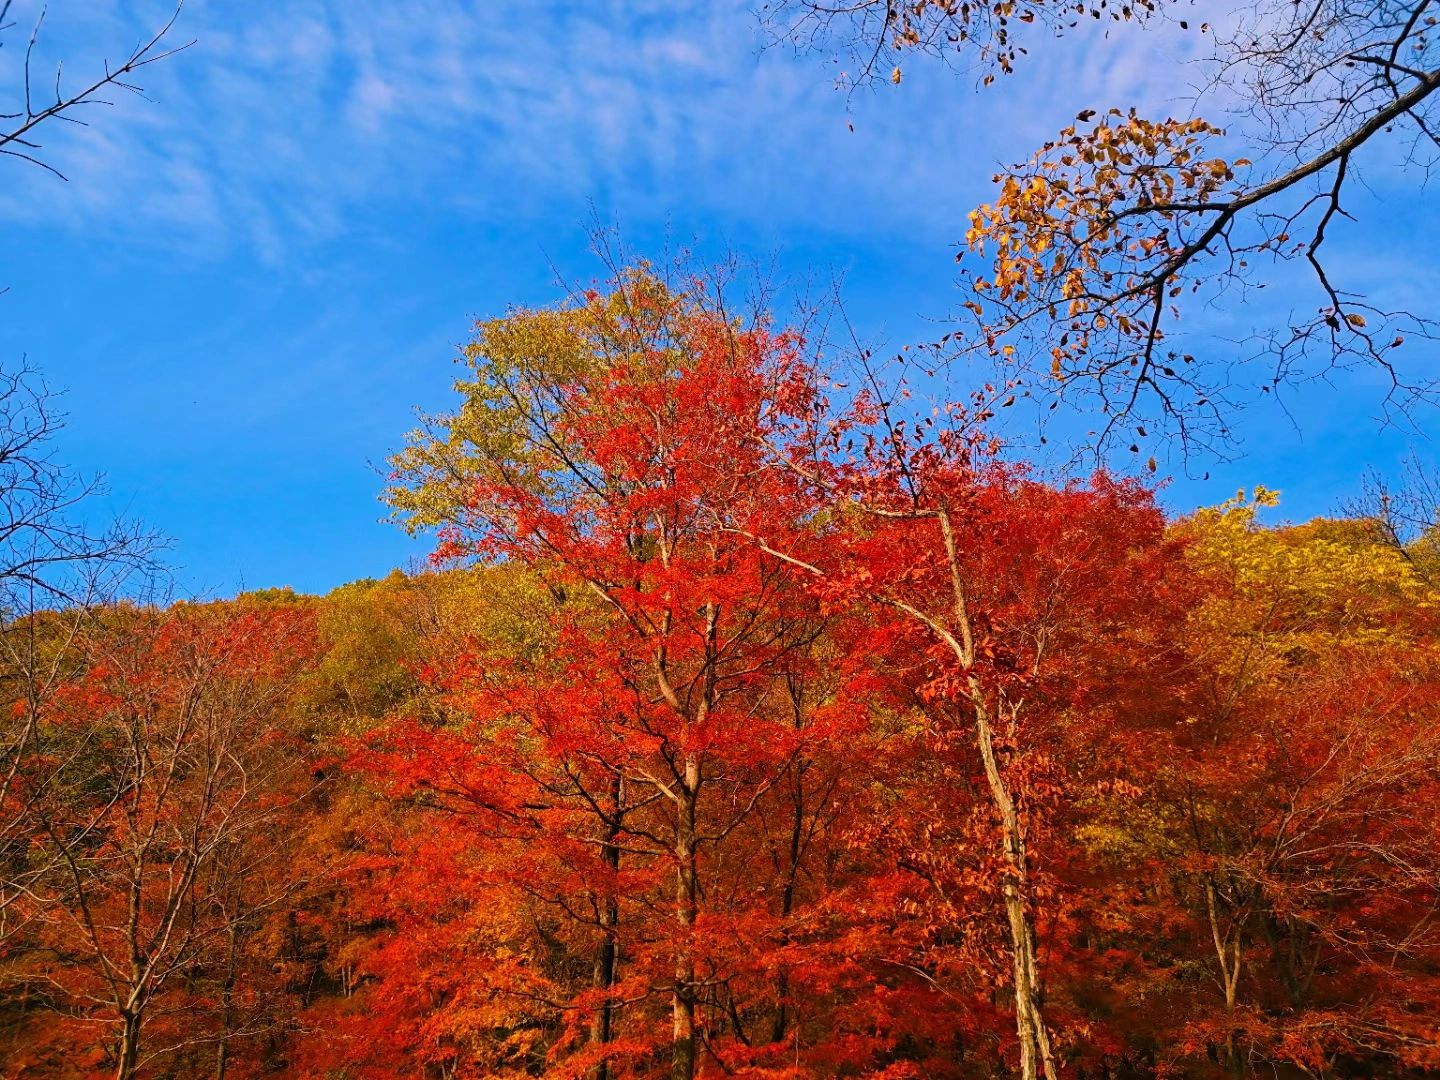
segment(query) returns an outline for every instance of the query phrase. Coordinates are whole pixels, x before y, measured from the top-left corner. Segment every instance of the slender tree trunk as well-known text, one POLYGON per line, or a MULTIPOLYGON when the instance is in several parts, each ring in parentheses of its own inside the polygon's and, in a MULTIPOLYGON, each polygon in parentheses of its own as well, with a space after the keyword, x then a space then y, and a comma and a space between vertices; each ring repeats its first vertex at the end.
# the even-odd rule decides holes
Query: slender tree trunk
POLYGON ((1043 1010, 1043 987, 1037 955, 1036 938, 1028 893, 1028 862, 1024 826, 995 754, 989 708, 978 695, 973 697, 977 740, 992 799, 1001 820, 1003 849, 1006 868, 1003 893, 1012 949, 1016 1023, 1020 1047, 1022 1080, 1034 1080, 1042 1074, 1047 1080, 1057 1080, 1057 1073, 1043 1010))
POLYGON ((226 972, 221 987, 221 1032, 216 1047, 214 1080, 225 1080, 229 1061, 229 1043, 234 1021, 234 991, 238 951, 238 925, 232 921, 228 934, 228 948, 226 972))
POLYGON ((134 1077, 138 1061, 138 1056, 140 1029, 140 1018, 138 1013, 127 1011, 122 1014, 122 1033, 115 1076, 116 1080, 130 1080, 134 1077))
POLYGON ((695 979, 695 964, 691 937, 696 919, 698 903, 698 883, 696 859, 696 805, 700 778, 698 761, 693 757, 686 761, 682 798, 678 809, 675 853, 677 861, 676 899, 677 943, 675 962, 675 979, 672 995, 673 1035, 672 1080, 693 1080, 697 1063, 695 979))
MULTIPOLYGON (((1226 934, 1221 931, 1217 897, 1213 879, 1206 875, 1205 894, 1208 917, 1222 977, 1222 986, 1227 1014, 1232 1016, 1238 1004, 1238 984, 1242 967, 1241 936, 1238 926, 1226 934)), ((1233 1027, 1228 1030, 1225 1043, 1226 1065, 1232 1076, 1240 1077, 1245 1074, 1244 1064, 1236 1038, 1236 1032, 1233 1027)))
MULTIPOLYGON (((788 945, 788 929, 785 925, 793 911, 800 852, 804 829, 804 766, 797 765, 794 799, 794 811, 789 848, 789 857, 780 912, 782 921, 781 946, 788 945)), ((787 1000, 789 991, 788 970, 782 966, 777 974, 775 991, 777 1003, 777 1010, 771 1034, 771 1043, 778 1043, 785 1038, 789 1021, 787 1000)))
POLYGON ((1025 826, 995 754, 991 708, 983 688, 973 671, 976 658, 976 647, 959 547, 948 507, 942 506, 936 511, 950 576, 953 606, 953 631, 946 631, 932 619, 925 619, 932 630, 939 629, 967 675, 967 690, 974 717, 976 739, 994 806, 1001 821, 1005 875, 1003 893, 1011 944, 1017 1033, 1020 1047, 1022 1080, 1036 1080, 1042 1073, 1046 1080, 1057 1080, 1057 1073, 1043 1010, 1043 985, 1037 953, 1035 930, 1030 906, 1025 826))
MULTIPOLYGON (((623 793, 622 780, 617 776, 610 792, 610 819, 606 826, 605 842, 601 849, 602 863, 610 873, 612 880, 600 906, 601 939, 598 946, 594 970, 594 987, 605 996, 592 1022, 591 1041, 600 1045, 607 1045, 613 1039, 614 1005, 608 996, 617 979, 618 946, 618 901, 615 894, 613 877, 618 872, 620 853, 617 841, 620 827, 623 793)), ((610 1065, 607 1058, 596 1066, 592 1074, 594 1080, 610 1080, 610 1065)))

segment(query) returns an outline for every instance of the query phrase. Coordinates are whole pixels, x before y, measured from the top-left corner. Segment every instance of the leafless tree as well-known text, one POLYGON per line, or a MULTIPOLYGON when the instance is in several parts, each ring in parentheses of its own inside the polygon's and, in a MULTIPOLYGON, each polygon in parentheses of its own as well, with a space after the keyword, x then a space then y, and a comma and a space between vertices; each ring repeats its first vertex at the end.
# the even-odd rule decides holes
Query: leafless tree
POLYGON ((53 442, 62 422, 50 393, 32 370, 0 373, 0 701, 0 878, 0 947, 23 926, 16 906, 51 868, 21 836, 29 811, 44 797, 49 780, 62 774, 82 744, 68 746, 65 753, 46 759, 45 775, 36 774, 34 765, 55 689, 75 670, 74 641, 98 610, 121 593, 126 584, 153 577, 157 538, 142 527, 119 518, 94 524, 86 520, 99 485, 64 468, 54 457, 53 442))
POLYGON ((1348 516, 1372 524, 1382 542, 1398 551, 1425 582, 1433 586, 1440 582, 1440 475, 1417 453, 1411 452, 1395 477, 1388 477, 1378 469, 1371 469, 1364 478, 1360 495, 1346 502, 1342 508, 1348 516))
POLYGON ((971 221, 967 241, 985 260, 961 275, 974 292, 960 321, 975 331, 946 338, 945 355, 977 353, 998 361, 1037 394, 1098 407, 1107 419, 1099 441, 1142 441, 1160 431, 1214 444, 1228 439, 1235 406, 1353 366, 1379 372, 1387 384, 1382 407, 1391 418, 1431 396, 1437 385, 1420 362, 1401 359, 1434 338, 1432 313, 1378 297, 1376 285, 1326 258, 1367 167, 1392 167, 1417 190, 1440 157, 1440 41, 1436 0, 1259 0, 1212 24, 1196 20, 1184 0, 1121 4, 1000 3, 983 0, 779 0, 766 9, 771 26, 790 42, 851 57, 856 81, 899 76, 905 56, 939 56, 980 72, 988 84, 1050 36, 1102 18, 1134 23, 1145 34, 1167 25, 1206 41, 1192 108, 1215 123, 1138 116, 1122 101, 1082 108, 1074 124, 1030 159, 996 176, 1000 194, 971 221), (1235 314, 1240 304, 1261 299, 1256 289, 1281 282, 1298 290, 1293 313, 1266 314, 1239 344, 1191 343, 1177 324, 1182 311, 1215 306, 1235 314))
POLYGON ((223 1076, 231 1042, 261 1022, 234 993, 243 940, 298 888, 279 823, 314 787, 304 760, 289 743, 281 716, 307 659, 311 628, 303 613, 271 612, 264 608, 118 605, 88 623, 79 633, 78 668, 56 689, 29 765, 38 764, 42 782, 15 828, 46 873, 28 877, 18 907, 26 913, 24 948, 14 953, 12 973, 44 988, 57 1013, 113 1030, 113 1066, 118 1080, 127 1080, 148 1062, 205 1048, 223 1076))
MULTIPOLYGON (((29 162, 65 180, 64 174, 41 155, 43 147, 37 138, 57 121, 85 126, 89 121, 84 117, 93 107, 113 104, 109 95, 115 92, 143 94, 143 89, 135 80, 141 70, 188 47, 189 43, 172 47, 169 42, 182 5, 178 4, 169 19, 118 62, 103 61, 101 70, 69 88, 64 84, 63 62, 57 65, 52 81, 46 74, 43 84, 35 63, 35 52, 44 23, 45 9, 41 8, 26 42, 19 86, 12 93, 12 103, 0 116, 0 153, 29 162)), ((0 49, 5 45, 4 36, 19 25, 10 16, 14 0, 0 2, 0 49)))
MULTIPOLYGON (((53 867, 26 845, 19 832, 48 786, 86 746, 77 744, 49 762, 45 777, 21 769, 34 761, 54 690, 74 669, 73 643, 95 612, 118 596, 125 582, 150 579, 156 569, 157 536, 125 519, 95 520, 100 481, 69 471, 55 456, 55 441, 64 421, 55 396, 35 369, 23 362, 0 366, 0 691, 5 707, 0 713, 0 947, 21 928, 16 906, 53 867)), ((143 93, 135 79, 140 70, 178 52, 167 45, 180 10, 179 5, 168 20, 117 62, 102 61, 99 72, 67 87, 62 64, 42 76, 35 56, 46 14, 41 8, 25 41, 18 82, 0 109, 0 153, 64 178, 64 174, 42 156, 41 135, 62 123, 86 126, 89 111, 111 104, 113 92, 143 93)), ((0 59, 18 22, 12 18, 13 0, 0 2, 0 59)))

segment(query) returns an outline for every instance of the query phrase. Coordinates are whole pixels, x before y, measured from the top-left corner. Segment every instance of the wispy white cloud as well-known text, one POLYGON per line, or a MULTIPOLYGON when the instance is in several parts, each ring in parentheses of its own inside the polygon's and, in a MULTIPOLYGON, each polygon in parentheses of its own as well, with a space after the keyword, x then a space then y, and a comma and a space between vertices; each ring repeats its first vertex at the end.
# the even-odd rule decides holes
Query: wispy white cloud
MULTIPOLYGON (((1081 103, 1181 101, 1186 89, 1174 49, 1122 34, 1107 41, 1098 30, 1068 48, 1047 50, 1002 88, 977 93, 968 81, 917 67, 903 87, 841 96, 831 87, 826 64, 763 45, 747 0, 609 0, 583 5, 557 0, 519 5, 433 0, 386 5, 287 0, 241 9, 220 0, 189 0, 176 33, 198 39, 193 50, 147 72, 148 101, 125 97, 100 125, 66 134, 50 153, 73 181, 62 194, 43 173, 21 175, 0 192, 0 217, 77 229, 125 231, 197 248, 248 245, 276 258, 296 243, 333 237, 373 219, 370 212, 408 206, 448 208, 478 220, 514 221, 593 198, 603 211, 705 216, 735 223, 845 233, 949 228, 984 191, 993 164, 1023 155, 1067 120, 1081 103)), ((56 0, 44 49, 70 66, 122 49, 168 12, 164 1, 56 0)))

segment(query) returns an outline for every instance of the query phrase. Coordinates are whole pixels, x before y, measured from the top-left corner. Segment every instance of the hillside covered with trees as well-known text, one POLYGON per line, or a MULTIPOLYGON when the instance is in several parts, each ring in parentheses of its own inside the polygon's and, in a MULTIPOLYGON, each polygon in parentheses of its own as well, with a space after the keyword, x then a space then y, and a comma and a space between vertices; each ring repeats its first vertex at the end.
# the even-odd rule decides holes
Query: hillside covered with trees
MULTIPOLYGON (((1044 56, 1101 64, 1128 101, 1064 104, 1073 121, 1015 165, 937 242, 958 297, 928 339, 881 350, 849 320, 844 286, 783 310, 790 282, 736 282, 743 258, 635 258, 597 212, 600 278, 476 321, 446 406, 394 438, 382 485, 392 523, 429 544, 429 563, 311 595, 284 588, 182 596, 151 528, 106 516, 103 486, 62 463, 59 412, 38 371, 0 356, 0 1080, 706 1080, 1416 1079, 1440 1075, 1440 479, 1416 457, 1401 481, 1373 471, 1354 504, 1298 525, 1263 485, 1211 507, 1173 509, 1163 479, 1238 454, 1242 410, 1339 384, 1335 413, 1366 406, 1422 435, 1436 400, 1433 205, 1393 210, 1440 162, 1440 8, 1430 0, 1263 0, 1220 14, 1198 0, 774 0, 749 13, 768 53, 833 62, 845 127, 858 93, 904 93, 950 64, 984 90, 1044 56), (1179 42, 1198 83, 1186 107, 1153 113, 1155 73, 1135 58, 1155 41, 1179 42), (1381 219, 1362 247, 1336 247, 1359 204, 1381 219), (1388 265, 1389 245, 1418 236, 1422 254, 1388 265)), ((146 152, 126 160, 120 139, 48 146, 185 58, 174 14, 84 79, 49 64, 42 7, 25 38, 0 0, 9 103, 0 107, 0 158, 60 182, 70 162, 114 185, 64 221, 119 207, 135 231, 84 237, 84 252, 122 288, 114 236, 142 246, 157 205, 253 233, 265 286, 230 290, 184 380, 238 335, 303 350, 415 305, 380 264, 426 229, 424 182, 496 155, 517 186, 595 163, 558 145, 602 131, 603 186, 624 170, 635 115, 663 148, 637 170, 691 156, 733 186, 754 148, 656 106, 673 67, 718 86, 720 35, 661 39, 655 4, 591 4, 621 30, 574 19, 567 5, 507 6, 494 56, 463 53, 484 4, 384 5, 389 22, 346 23, 368 5, 273 5, 279 19, 322 11, 287 40, 261 16, 223 25, 193 145, 128 120, 146 152), (629 39, 651 80, 525 68, 525 57, 578 26, 596 56, 629 39), (346 301, 287 339, 286 232, 310 242, 300 277, 346 301), (302 111, 341 88, 343 139, 302 111), (458 51, 403 50, 417 28, 458 51), (361 203, 394 215, 351 225, 361 203)), ((204 480, 232 534, 240 483, 211 480, 196 431, 226 411, 267 412, 267 390, 205 413, 186 442, 146 432, 204 480)), ((345 413, 373 355, 286 380, 312 415, 345 413)), ((493 262, 516 263, 517 194, 482 228, 435 226, 451 249, 488 244, 493 262)), ((103 372, 116 415, 152 396, 119 333, 74 346, 121 357, 103 372)), ((164 335, 188 319, 184 276, 216 251, 168 237, 164 335)), ((247 480, 278 495, 300 451, 264 471, 256 419, 237 441, 247 480)), ((759 93, 721 95, 722 109, 806 105, 791 68, 759 93)), ((23 240, 41 196, 0 192, 0 218, 23 240)), ((124 323, 83 296, 37 323, 124 323)), ((926 126, 949 127, 962 113, 935 105, 926 126)), ((415 378, 406 401, 441 389, 415 378)))
POLYGON ((995 1076, 1020 1067, 1046 1076, 1417 1075, 1436 1067, 1440 985, 1440 566, 1430 533, 1408 534, 1380 499, 1369 514, 1270 528, 1256 518, 1276 497, 1262 488, 1210 510, 1168 519, 1146 486, 1106 474, 1055 484, 1005 455, 989 433, 986 399, 921 418, 863 391, 836 405, 798 335, 731 317, 639 266, 571 301, 482 323, 465 355, 457 409, 431 420, 395 459, 391 502, 406 523, 440 530, 434 569, 351 584, 319 598, 274 589, 209 603, 108 603, 39 611, 5 628, 0 1053, 9 1075, 56 1077, 995 1076))

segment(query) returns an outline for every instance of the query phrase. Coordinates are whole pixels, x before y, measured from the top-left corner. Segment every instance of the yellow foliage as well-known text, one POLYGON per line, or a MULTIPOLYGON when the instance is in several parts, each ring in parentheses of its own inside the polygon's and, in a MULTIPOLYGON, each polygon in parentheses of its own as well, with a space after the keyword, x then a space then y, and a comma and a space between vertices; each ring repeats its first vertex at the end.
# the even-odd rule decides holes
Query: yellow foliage
POLYGON ((1437 598, 1401 551, 1384 541, 1368 522, 1322 519, 1301 526, 1265 527, 1257 520, 1260 510, 1278 505, 1278 493, 1258 486, 1248 499, 1243 492, 1218 507, 1201 510, 1176 525, 1177 532, 1190 542, 1190 556, 1215 587, 1197 607, 1189 630, 1193 650, 1208 653, 1218 672, 1248 683, 1279 676, 1287 666, 1343 649, 1391 644, 1401 646, 1414 640, 1414 615, 1434 608, 1437 598))
POLYGON ((382 580, 363 580, 342 586, 319 601, 319 628, 326 652, 311 680, 308 697, 311 709, 349 731, 361 730, 395 712, 432 707, 436 696, 421 677, 429 659, 479 650, 494 655, 517 656, 544 650, 549 623, 545 616, 557 601, 532 571, 509 565, 412 574, 395 571, 382 580))
POLYGON ((477 322, 474 337, 457 359, 466 372, 452 384, 462 400, 456 411, 423 417, 421 427, 409 434, 406 447, 390 458, 393 482, 385 494, 396 520, 413 532, 462 522, 477 482, 502 480, 547 493, 553 485, 558 458, 564 455, 564 435, 556 427, 565 393, 601 371, 637 364, 662 374, 684 362, 672 336, 673 326, 694 303, 685 293, 671 289, 644 263, 621 273, 606 292, 591 291, 551 308, 511 310, 503 317, 477 322))

